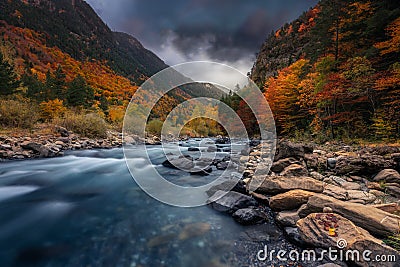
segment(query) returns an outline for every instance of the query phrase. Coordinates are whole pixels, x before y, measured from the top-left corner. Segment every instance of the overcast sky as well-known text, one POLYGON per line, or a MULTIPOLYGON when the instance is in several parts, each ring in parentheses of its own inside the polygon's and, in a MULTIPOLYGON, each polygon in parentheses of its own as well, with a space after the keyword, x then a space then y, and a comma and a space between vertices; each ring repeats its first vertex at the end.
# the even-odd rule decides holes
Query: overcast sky
POLYGON ((318 0, 182 0, 86 0, 89 3, 112 30, 125 32, 134 36, 147 48, 154 52, 169 65, 196 60, 208 60, 220 62, 230 65, 246 73, 250 70, 261 45, 271 31, 276 30, 285 23, 293 20, 318 2, 318 0))

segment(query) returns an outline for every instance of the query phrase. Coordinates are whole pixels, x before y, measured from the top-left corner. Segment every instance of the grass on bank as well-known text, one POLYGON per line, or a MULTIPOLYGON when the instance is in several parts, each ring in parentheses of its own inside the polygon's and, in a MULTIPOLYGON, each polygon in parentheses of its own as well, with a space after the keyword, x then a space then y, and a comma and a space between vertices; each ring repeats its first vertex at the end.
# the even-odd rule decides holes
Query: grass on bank
POLYGON ((102 114, 91 110, 79 109, 73 110, 58 106, 44 109, 43 106, 24 98, 18 98, 16 99, 0 99, 0 125, 1 133, 7 135, 19 135, 26 136, 33 133, 48 134, 54 133, 55 125, 62 126, 69 130, 86 137, 95 138, 95 137, 106 138, 108 130, 113 129, 114 125, 107 123, 102 114))

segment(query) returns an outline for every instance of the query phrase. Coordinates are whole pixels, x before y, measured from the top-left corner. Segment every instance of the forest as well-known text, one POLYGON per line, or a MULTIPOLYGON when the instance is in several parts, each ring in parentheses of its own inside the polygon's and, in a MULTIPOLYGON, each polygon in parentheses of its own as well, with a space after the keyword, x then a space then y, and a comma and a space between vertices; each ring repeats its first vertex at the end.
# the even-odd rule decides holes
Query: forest
POLYGON ((274 114, 278 133, 282 135, 296 137, 300 136, 325 140, 330 139, 353 140, 357 139, 376 140, 398 140, 400 136, 400 9, 397 1, 334 1, 322 1, 314 8, 303 14, 300 18, 272 33, 262 47, 252 71, 252 77, 262 89, 274 114))

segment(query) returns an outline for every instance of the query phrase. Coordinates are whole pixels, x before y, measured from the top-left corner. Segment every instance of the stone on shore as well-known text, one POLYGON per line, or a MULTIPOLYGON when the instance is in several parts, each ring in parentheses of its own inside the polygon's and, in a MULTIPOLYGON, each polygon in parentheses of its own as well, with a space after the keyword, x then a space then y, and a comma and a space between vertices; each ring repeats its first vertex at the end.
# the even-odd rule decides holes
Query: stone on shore
POLYGON ((392 169, 385 169, 381 171, 374 177, 373 181, 378 182, 392 183, 396 183, 400 184, 400 175, 396 170, 392 169))
POLYGON ((342 201, 326 196, 319 194, 315 195, 310 197, 305 207, 299 210, 299 216, 303 218, 312 213, 322 212, 324 207, 329 207, 336 213, 350 220, 356 225, 365 229, 375 236, 386 236, 398 232, 398 223, 400 220, 400 216, 388 213, 372 206, 368 206, 361 204, 342 201))
POLYGON ((258 193, 270 194, 272 195, 286 192, 292 190, 299 189, 319 193, 323 192, 323 184, 322 182, 309 177, 292 177, 276 176, 266 177, 260 176, 256 176, 251 179, 247 187, 249 191, 254 191, 258 193))
POLYGON ((279 212, 276 216, 276 221, 280 224, 285 227, 295 227, 297 222, 300 218, 298 214, 297 210, 293 210, 295 211, 285 211, 279 212))
POLYGON ((309 198, 314 195, 315 195, 315 193, 303 190, 300 190, 296 189, 280 194, 276 195, 270 198, 269 202, 269 206, 274 210, 276 211, 289 210, 297 209, 298 208, 303 204, 307 203, 309 198))
POLYGON ((307 169, 301 165, 299 164, 293 164, 288 166, 279 174, 283 176, 289 176, 287 177, 294 176, 306 176, 308 173, 307 169))
POLYGON ((376 155, 366 154, 358 157, 352 156, 341 156, 337 158, 337 162, 335 168, 335 172, 340 175, 348 174, 359 175, 369 175, 385 169, 389 169, 395 166, 395 164, 393 160, 386 159, 382 156, 376 155))
MULTIPOLYGON (((337 214, 328 214, 314 213, 309 215, 305 219, 300 219, 297 223, 298 230, 301 238, 306 243, 316 247, 325 248, 343 249, 344 251, 357 250, 361 253, 368 249, 372 252, 371 259, 378 255, 394 255, 399 256, 398 252, 392 248, 386 245, 380 240, 374 237, 367 231, 357 226, 351 221, 337 214), (329 228, 333 226, 335 234, 334 236, 330 235, 329 228)), ((355 258, 349 260, 358 266, 370 266, 369 263, 365 262, 360 254, 360 259, 355 258)), ((396 266, 394 262, 384 266, 396 266)))

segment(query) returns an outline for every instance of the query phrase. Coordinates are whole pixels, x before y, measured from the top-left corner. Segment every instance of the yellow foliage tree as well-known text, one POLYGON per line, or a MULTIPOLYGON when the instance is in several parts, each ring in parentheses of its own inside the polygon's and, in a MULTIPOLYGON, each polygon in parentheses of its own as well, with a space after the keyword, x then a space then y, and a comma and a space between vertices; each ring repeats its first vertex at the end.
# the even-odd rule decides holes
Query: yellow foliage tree
POLYGON ((46 101, 48 102, 43 102, 40 104, 40 108, 41 116, 44 120, 49 121, 54 119, 55 118, 60 117, 65 113, 67 109, 63 106, 63 101, 56 98, 57 99, 46 101))

